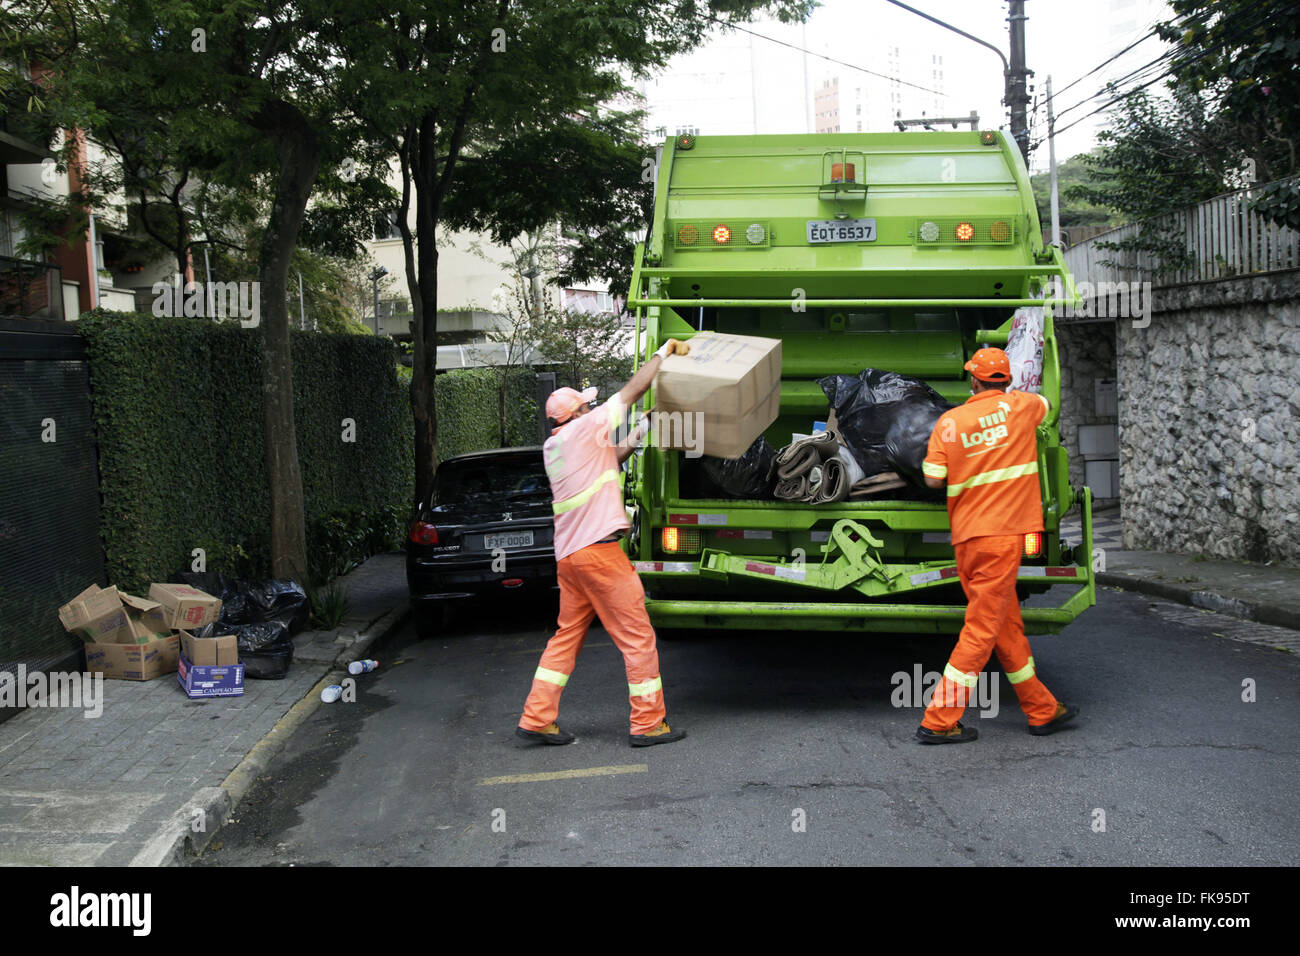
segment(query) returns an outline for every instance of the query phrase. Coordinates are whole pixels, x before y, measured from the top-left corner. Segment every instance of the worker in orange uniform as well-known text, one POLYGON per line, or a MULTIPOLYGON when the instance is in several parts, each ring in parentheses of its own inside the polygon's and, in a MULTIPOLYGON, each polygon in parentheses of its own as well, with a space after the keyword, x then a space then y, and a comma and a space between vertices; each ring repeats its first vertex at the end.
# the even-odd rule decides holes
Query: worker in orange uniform
POLYGON ((964 367, 971 375, 972 398, 940 417, 931 436, 922 470, 927 485, 934 489, 947 488, 947 503, 959 578, 968 601, 964 625, 915 736, 924 744, 967 742, 978 738, 978 732, 960 722, 968 696, 994 650, 1029 720, 1030 734, 1052 734, 1077 715, 1079 708, 1059 703, 1037 676, 1031 649, 1024 632, 1016 585, 1025 534, 1044 530, 1035 433, 1051 407, 1045 396, 1007 389, 1011 380, 1009 359, 1000 348, 981 348, 964 367))
POLYGON ((670 338, 605 406, 592 411, 597 389, 558 388, 547 400, 546 411, 555 428, 543 447, 544 462, 553 494, 554 538, 560 598, 558 629, 541 656, 516 734, 523 739, 555 745, 570 744, 576 737, 560 730, 556 722, 561 694, 569 679, 593 618, 597 616, 624 656, 631 707, 629 745, 642 747, 678 741, 687 735, 683 729, 672 730, 667 722, 655 635, 645 607, 643 585, 618 541, 629 525, 618 480, 620 464, 631 454, 645 426, 638 426, 623 444, 614 445, 613 432, 622 423, 627 411, 650 387, 665 356, 689 352, 687 344, 670 338))

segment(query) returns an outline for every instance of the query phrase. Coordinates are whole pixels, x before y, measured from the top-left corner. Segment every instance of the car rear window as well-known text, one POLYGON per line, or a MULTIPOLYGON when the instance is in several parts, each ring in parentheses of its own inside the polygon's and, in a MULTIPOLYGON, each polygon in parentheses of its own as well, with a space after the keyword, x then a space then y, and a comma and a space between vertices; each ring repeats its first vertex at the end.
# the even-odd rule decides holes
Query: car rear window
POLYGON ((436 475, 432 503, 435 508, 448 506, 479 498, 490 497, 505 500, 516 500, 550 495, 550 487, 540 455, 534 460, 525 459, 487 460, 464 462, 449 462, 441 466, 436 475))

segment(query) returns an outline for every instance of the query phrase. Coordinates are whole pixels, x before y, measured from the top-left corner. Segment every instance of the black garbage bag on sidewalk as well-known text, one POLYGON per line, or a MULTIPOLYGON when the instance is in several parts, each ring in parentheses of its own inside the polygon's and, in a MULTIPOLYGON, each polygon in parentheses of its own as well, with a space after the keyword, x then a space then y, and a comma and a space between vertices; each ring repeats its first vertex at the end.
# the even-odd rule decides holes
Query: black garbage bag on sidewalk
POLYGON ((868 477, 889 471, 894 471, 924 489, 922 467, 930 436, 939 417, 953 406, 926 383, 894 372, 868 368, 855 375, 832 375, 818 380, 836 415, 840 436, 868 477))
POLYGON ((760 436, 739 458, 730 459, 707 456, 701 457, 701 467, 705 474, 725 497, 741 499, 771 499, 773 487, 773 463, 776 457, 776 452, 764 436, 760 436))
POLYGON ((245 677, 257 679, 281 679, 287 675, 293 656, 292 636, 308 622, 310 607, 305 590, 293 580, 248 581, 228 578, 217 572, 194 572, 186 571, 172 576, 173 580, 186 584, 222 599, 222 610, 215 633, 237 635, 240 661, 245 665, 245 677))

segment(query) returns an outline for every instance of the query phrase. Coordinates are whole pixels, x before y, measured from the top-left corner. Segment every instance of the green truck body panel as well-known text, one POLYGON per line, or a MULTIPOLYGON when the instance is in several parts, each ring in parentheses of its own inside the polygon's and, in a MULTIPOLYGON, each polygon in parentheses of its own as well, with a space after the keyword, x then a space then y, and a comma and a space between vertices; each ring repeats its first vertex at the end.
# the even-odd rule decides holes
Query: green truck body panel
MULTIPOLYGON (((635 312, 640 364, 668 337, 688 339, 700 329, 781 338, 783 361, 779 417, 764 433, 775 448, 827 417, 828 403, 816 379, 873 367, 922 378, 955 405, 970 395, 963 363, 981 345, 1005 345, 1015 307, 1045 305, 1043 391, 1053 408, 1037 432, 1045 530, 1042 556, 1023 560, 1019 582, 1022 593, 1051 593, 1051 604, 1022 610, 1028 633, 1058 632, 1094 601, 1090 492, 1069 486, 1067 456, 1059 441, 1060 374, 1051 311, 1076 293, 1058 250, 1044 247, 1027 174, 1018 150, 1001 133, 937 132, 680 138, 666 142, 658 169, 654 220, 647 241, 637 247, 629 305, 635 312), (1082 511, 1083 544, 1062 549, 1060 519, 1074 506, 1082 511)), ((657 626, 957 632, 966 607, 955 573, 946 507, 940 501, 876 500, 826 505, 691 497, 691 460, 681 452, 657 448, 652 437, 625 480, 625 494, 637 520, 626 544, 647 589, 647 607, 657 626), (664 551, 663 528, 680 528, 678 552, 664 551)), ((653 408, 653 389, 642 405, 653 408)))

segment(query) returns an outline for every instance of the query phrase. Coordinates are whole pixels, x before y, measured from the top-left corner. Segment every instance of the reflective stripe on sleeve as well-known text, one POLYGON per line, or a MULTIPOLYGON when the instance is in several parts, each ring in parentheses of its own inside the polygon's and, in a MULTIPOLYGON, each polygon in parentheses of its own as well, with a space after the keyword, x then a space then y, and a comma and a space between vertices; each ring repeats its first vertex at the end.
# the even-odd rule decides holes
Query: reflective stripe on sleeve
POLYGON ((922 470, 924 475, 937 479, 942 479, 947 477, 948 470, 945 465, 934 464, 928 461, 923 461, 922 470))
POLYGON ((592 485, 575 495, 563 500, 553 503, 553 512, 558 515, 575 509, 581 506, 591 499, 595 494, 605 483, 617 480, 620 472, 616 469, 609 469, 601 474, 592 485))
POLYGON ((1017 684, 1027 680, 1035 675, 1034 659, 1031 655, 1026 666, 1016 671, 1008 673, 1007 677, 1010 683, 1017 684))
POLYGON ((978 680, 978 674, 966 674, 957 669, 949 663, 945 665, 944 676, 951 681, 960 685, 970 688, 977 686, 978 680))
POLYGON ((1039 473, 1037 460, 1029 463, 994 470, 977 474, 962 482, 949 485, 947 491, 948 497, 955 497, 970 488, 1014 479, 1039 473))
POLYGON ((656 677, 651 680, 636 684, 629 683, 629 696, 634 697, 642 697, 662 689, 661 677, 656 677))
POLYGON ((568 675, 539 666, 535 673, 535 679, 544 681, 555 684, 561 687, 565 687, 570 676, 568 675))

